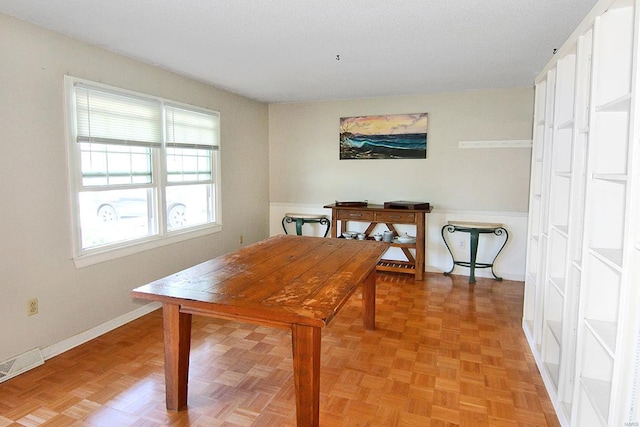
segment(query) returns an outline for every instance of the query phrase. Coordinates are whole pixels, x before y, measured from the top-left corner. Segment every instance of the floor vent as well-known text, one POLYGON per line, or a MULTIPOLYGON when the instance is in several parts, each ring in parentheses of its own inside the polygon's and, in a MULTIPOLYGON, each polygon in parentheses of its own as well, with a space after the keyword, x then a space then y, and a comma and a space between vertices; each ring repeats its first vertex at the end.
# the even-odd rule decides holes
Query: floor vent
POLYGON ((38 348, 36 348, 10 359, 0 363, 0 383, 16 376, 28 370, 43 364, 44 360, 40 351, 38 348))

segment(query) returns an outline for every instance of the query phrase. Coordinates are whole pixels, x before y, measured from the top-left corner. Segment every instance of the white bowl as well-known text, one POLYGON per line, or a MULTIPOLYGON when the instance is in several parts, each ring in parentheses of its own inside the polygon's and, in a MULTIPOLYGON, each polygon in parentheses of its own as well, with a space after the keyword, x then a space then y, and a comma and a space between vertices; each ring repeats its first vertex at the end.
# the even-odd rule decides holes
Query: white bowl
POLYGON ((405 244, 410 243, 415 243, 416 239, 416 237, 407 235, 406 234, 397 237, 398 242, 405 244))

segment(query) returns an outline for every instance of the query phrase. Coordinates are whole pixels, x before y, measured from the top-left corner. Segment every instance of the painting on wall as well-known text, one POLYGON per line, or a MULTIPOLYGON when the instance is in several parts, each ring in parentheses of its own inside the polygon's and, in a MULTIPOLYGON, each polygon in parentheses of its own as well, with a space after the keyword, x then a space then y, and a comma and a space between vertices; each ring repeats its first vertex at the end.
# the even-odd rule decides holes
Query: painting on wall
POLYGON ((427 135, 427 125, 428 117, 427 113, 417 113, 415 114, 403 114, 372 116, 346 117, 340 119, 340 159, 426 159, 427 135))

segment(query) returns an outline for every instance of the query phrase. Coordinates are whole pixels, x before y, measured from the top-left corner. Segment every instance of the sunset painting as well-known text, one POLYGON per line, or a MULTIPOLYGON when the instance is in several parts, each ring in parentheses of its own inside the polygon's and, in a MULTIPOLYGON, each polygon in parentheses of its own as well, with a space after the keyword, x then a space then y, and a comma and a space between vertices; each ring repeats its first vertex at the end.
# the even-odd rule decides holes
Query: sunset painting
POLYGON ((417 113, 415 114, 405 114, 374 116, 348 117, 340 119, 340 159, 426 159, 427 131, 427 113, 417 113))

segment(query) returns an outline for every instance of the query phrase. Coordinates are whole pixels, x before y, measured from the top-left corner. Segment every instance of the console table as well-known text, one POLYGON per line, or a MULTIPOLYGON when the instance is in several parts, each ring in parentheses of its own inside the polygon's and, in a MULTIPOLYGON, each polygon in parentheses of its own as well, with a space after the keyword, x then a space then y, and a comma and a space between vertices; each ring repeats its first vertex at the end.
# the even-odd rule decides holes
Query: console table
POLYGON ((353 221, 370 223, 364 232, 368 237, 378 224, 385 224, 388 229, 399 235, 394 225, 401 224, 416 225, 416 243, 402 243, 392 242, 391 246, 400 248, 408 261, 381 259, 377 266, 377 271, 384 271, 413 274, 416 280, 423 280, 425 265, 425 246, 426 214, 431 212, 431 206, 427 209, 411 209, 385 208, 384 205, 369 204, 365 206, 342 206, 335 204, 330 204, 323 207, 332 209, 331 226, 331 237, 336 238, 342 235, 347 229, 348 222, 353 221), (415 256, 411 253, 410 249, 415 249, 415 256), (338 228, 338 221, 341 222, 338 228))
POLYGON ((452 257, 453 265, 450 271, 443 273, 448 276, 454 269, 456 265, 458 265, 470 268, 469 283, 475 283, 475 268, 490 268, 493 275, 496 280, 500 281, 503 279, 495 274, 493 266, 498 256, 506 244, 508 237, 508 233, 503 224, 459 221, 449 221, 441 230, 443 240, 452 257), (480 263, 476 262, 478 243, 480 234, 494 234, 497 236, 504 236, 505 240, 491 263, 480 263), (458 231, 470 234, 470 261, 462 261, 456 260, 445 237, 445 230, 451 233, 458 231))

